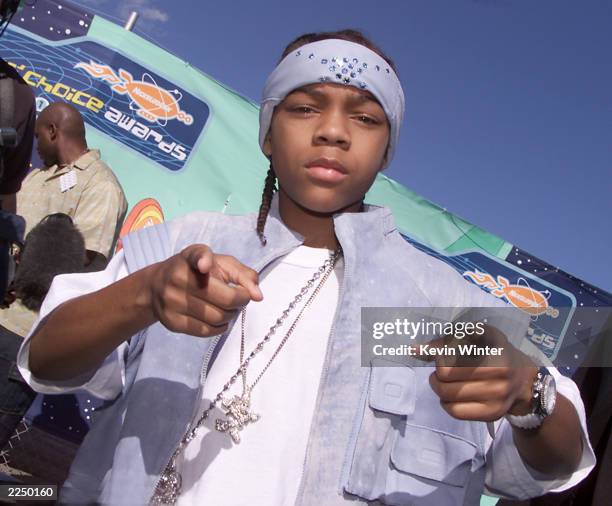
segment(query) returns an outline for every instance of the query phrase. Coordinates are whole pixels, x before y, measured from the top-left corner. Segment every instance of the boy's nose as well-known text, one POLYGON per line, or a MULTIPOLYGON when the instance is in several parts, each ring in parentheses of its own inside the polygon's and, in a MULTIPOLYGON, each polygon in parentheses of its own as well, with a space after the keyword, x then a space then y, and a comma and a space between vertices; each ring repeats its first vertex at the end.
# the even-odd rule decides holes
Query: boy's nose
POLYGON ((344 121, 335 114, 331 115, 326 115, 322 117, 314 136, 314 142, 318 145, 333 145, 347 149, 350 145, 350 135, 347 126, 344 121))

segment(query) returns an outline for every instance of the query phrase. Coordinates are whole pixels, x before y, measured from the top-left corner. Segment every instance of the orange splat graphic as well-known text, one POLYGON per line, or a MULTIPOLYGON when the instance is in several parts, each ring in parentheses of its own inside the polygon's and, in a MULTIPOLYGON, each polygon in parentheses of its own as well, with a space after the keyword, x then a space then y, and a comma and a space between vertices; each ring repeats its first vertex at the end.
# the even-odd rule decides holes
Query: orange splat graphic
POLYGON ((158 86, 151 75, 144 73, 141 80, 135 80, 131 73, 121 68, 116 72, 109 66, 96 63, 90 59, 90 63, 79 62, 74 67, 82 69, 95 78, 107 82, 116 93, 123 95, 127 94, 132 101, 130 106, 138 115, 147 120, 165 125, 168 120, 175 119, 190 126, 193 122, 193 116, 182 110, 179 103, 182 98, 181 92, 177 89, 169 91, 158 86))
MULTIPOLYGON (((154 198, 147 198, 138 202, 132 209, 125 220, 120 232, 120 238, 132 232, 151 226, 159 224, 164 222, 164 217, 162 209, 159 203, 154 198)), ((118 251, 123 247, 119 239, 116 251, 118 251)))
POLYGON ((547 290, 541 292, 530 287, 527 281, 523 278, 519 278, 517 284, 511 284, 506 277, 499 275, 495 278, 489 274, 476 271, 466 271, 463 275, 469 278, 480 286, 489 289, 491 294, 499 298, 505 299, 514 306, 534 316, 545 314, 555 318, 560 314, 557 309, 551 307, 548 302, 551 293, 547 290))

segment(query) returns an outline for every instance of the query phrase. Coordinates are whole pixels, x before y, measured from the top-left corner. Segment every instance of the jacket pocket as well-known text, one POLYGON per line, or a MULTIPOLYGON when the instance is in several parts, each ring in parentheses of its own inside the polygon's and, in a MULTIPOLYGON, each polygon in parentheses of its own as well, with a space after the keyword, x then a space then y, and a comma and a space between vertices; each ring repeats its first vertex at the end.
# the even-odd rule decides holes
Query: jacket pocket
POLYGON ((382 412, 403 416, 411 415, 414 411, 416 396, 416 380, 414 370, 404 366, 396 366, 394 367, 374 367, 372 370, 371 380, 369 388, 369 406, 373 409, 382 412))
POLYGON ((416 382, 421 381, 413 369, 408 367, 374 367, 371 371, 368 397, 354 445, 354 450, 347 481, 344 487, 346 492, 370 501, 376 500, 389 505, 464 505, 466 487, 470 479, 472 465, 478 446, 466 440, 445 432, 409 423, 415 410, 416 392, 416 382))
POLYGON ((406 424, 405 431, 397 434, 390 456, 391 471, 387 477, 386 490, 386 503, 394 505, 404 504, 433 505, 460 505, 464 503, 466 488, 470 479, 473 461, 478 450, 475 444, 447 433, 434 430, 430 428, 406 424))

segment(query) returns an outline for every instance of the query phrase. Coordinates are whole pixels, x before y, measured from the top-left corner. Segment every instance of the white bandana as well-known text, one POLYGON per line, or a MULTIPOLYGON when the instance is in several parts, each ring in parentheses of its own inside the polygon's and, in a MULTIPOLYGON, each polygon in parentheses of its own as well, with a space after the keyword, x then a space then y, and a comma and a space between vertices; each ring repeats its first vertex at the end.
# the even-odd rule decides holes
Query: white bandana
POLYGON ((267 79, 264 89, 259 118, 260 122, 259 139, 260 147, 263 148, 265 138, 270 126, 274 108, 292 91, 306 85, 318 83, 332 83, 343 84, 369 91, 379 101, 385 112, 390 125, 390 137, 387 166, 391 160, 398 142, 405 106, 404 95, 399 79, 393 70, 383 58, 368 48, 359 44, 339 39, 328 39, 304 45, 293 51, 282 60, 267 79))

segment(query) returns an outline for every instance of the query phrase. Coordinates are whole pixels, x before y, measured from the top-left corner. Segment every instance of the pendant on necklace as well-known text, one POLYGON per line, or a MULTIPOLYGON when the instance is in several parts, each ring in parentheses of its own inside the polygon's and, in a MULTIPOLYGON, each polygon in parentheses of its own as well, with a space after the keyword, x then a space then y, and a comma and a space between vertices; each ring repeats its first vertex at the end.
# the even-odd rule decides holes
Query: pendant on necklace
POLYGON ((162 474, 157 485, 154 495, 149 505, 150 506, 157 506, 174 505, 181 491, 182 485, 182 478, 176 467, 174 459, 173 457, 170 462, 162 474))
POLYGON ((241 440, 239 432, 249 423, 257 421, 260 417, 260 415, 250 412, 250 390, 246 388, 241 396, 236 395, 229 399, 222 399, 222 405, 225 410, 225 414, 228 420, 216 419, 215 427, 218 431, 227 433, 232 439, 235 444, 239 444, 241 440))

